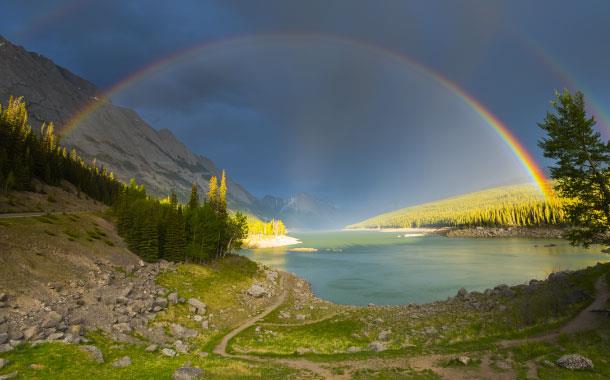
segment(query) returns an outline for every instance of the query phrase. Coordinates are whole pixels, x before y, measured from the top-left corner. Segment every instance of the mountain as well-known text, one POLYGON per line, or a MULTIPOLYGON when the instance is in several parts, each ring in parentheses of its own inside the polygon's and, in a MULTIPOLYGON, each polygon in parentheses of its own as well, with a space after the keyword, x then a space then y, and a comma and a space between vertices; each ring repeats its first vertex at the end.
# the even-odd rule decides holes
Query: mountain
POLYGON ((292 228, 310 228, 319 229, 332 228, 339 225, 339 215, 338 211, 333 204, 318 199, 306 193, 300 193, 287 199, 280 198, 269 195, 265 196, 260 202, 261 206, 270 217, 283 220, 286 225, 292 228))
MULTIPOLYGON (((82 158, 89 161, 96 159, 97 163, 106 167, 125 182, 134 177, 139 183, 144 183, 148 191, 156 195, 165 196, 174 188, 182 199, 188 197, 193 180, 206 192, 209 178, 214 175, 218 176, 221 172, 210 159, 192 152, 168 130, 154 130, 134 110, 114 105, 109 100, 96 109, 72 131, 62 131, 73 116, 93 102, 103 97, 100 90, 86 80, 55 64, 46 57, 30 52, 0 37, 0 102, 5 104, 10 96, 23 96, 27 103, 30 114, 30 121, 35 129, 44 121, 53 121, 62 135, 62 144, 70 148, 74 147, 82 158)), ((260 216, 261 212, 258 199, 229 177, 228 182, 228 202, 230 207, 249 211, 260 216)))
POLYGON ((534 184, 523 184, 497 187, 460 195, 436 201, 408 207, 378 215, 357 223, 347 226, 347 228, 394 228, 417 227, 472 226, 528 226, 554 224, 559 224, 565 221, 561 199, 555 198, 546 199, 534 184))

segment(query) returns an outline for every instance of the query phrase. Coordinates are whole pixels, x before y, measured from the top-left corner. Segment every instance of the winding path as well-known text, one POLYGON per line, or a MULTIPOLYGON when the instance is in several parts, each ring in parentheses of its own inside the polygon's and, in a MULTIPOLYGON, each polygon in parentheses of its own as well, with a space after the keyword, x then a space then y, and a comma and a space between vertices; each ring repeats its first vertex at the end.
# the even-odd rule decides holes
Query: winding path
MULTIPOLYGON (((450 379, 468 379, 479 377, 486 378, 490 376, 500 379, 510 379, 514 378, 512 371, 504 372, 497 372, 491 368, 489 357, 484 355, 481 366, 478 370, 467 368, 448 368, 438 365, 439 361, 456 355, 425 355, 406 358, 373 358, 361 360, 347 360, 331 363, 336 367, 343 367, 347 366, 353 369, 370 368, 385 368, 389 367, 402 368, 412 368, 418 370, 431 369, 443 378, 450 379)), ((289 290, 286 285, 286 274, 281 274, 280 286, 282 291, 274 302, 257 315, 248 319, 224 336, 213 352, 223 357, 260 362, 269 362, 309 371, 325 379, 351 379, 350 371, 340 374, 335 373, 319 363, 304 359, 263 358, 255 355, 239 354, 231 354, 226 351, 228 342, 238 334, 261 320, 283 304, 287 298, 289 290)), ((600 314, 593 311, 605 308, 607 301, 610 297, 610 291, 605 277, 601 276, 595 283, 596 296, 594 301, 584 310, 558 330, 538 337, 501 341, 497 343, 500 347, 507 348, 517 346, 528 342, 551 341, 563 334, 571 334, 596 328, 601 322, 604 317, 600 314)), ((535 363, 527 362, 528 366, 535 365, 528 370, 528 378, 536 378, 536 372, 535 363)))

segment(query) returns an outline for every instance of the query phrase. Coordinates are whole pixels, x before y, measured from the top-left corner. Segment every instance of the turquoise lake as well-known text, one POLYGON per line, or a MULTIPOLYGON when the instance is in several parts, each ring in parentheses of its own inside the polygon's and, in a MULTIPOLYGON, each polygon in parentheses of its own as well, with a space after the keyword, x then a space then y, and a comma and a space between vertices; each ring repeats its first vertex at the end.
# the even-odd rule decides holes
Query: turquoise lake
POLYGON ((294 273, 310 282, 315 293, 318 297, 342 304, 364 305, 371 303, 382 305, 428 302, 445 299, 456 294, 459 288, 481 291, 502 283, 513 285, 526 282, 532 279, 543 279, 550 273, 557 270, 578 269, 610 260, 610 255, 600 253, 600 247, 588 249, 573 247, 563 240, 449 238, 438 236, 414 236, 396 232, 360 231, 334 231, 326 232, 291 233, 291 235, 301 240, 301 244, 281 248, 242 250, 242 254, 271 267, 294 273), (317 248, 318 252, 290 252, 295 247, 317 248))

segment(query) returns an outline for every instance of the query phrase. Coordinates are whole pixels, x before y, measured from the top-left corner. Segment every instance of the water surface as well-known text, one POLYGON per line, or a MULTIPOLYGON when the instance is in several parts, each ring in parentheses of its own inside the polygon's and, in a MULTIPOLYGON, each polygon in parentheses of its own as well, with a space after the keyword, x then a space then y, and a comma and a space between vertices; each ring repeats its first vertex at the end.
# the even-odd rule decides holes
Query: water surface
POLYGON ((412 236, 396 233, 369 231, 333 231, 290 234, 302 240, 302 244, 289 247, 268 249, 242 250, 243 254, 268 266, 294 273, 310 282, 317 296, 337 303, 360 305, 374 303, 379 305, 429 302, 455 295, 459 288, 464 287, 469 290, 482 290, 503 283, 511 285, 522 283, 534 278, 542 279, 555 270, 578 269, 610 260, 610 255, 600 253, 599 247, 589 250, 570 246, 568 242, 561 240, 447 238, 439 236, 412 236), (317 248, 319 252, 289 252, 293 247, 306 247, 317 248))

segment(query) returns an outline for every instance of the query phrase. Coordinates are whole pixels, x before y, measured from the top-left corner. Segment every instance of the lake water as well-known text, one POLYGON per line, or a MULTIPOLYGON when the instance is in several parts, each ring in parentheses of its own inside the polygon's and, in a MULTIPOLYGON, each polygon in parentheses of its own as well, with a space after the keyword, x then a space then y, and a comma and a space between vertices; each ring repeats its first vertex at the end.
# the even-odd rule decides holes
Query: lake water
POLYGON ((456 294, 459 288, 464 287, 468 290, 483 290, 502 283, 513 285, 526 282, 533 278, 543 279, 552 271, 583 268, 610 260, 610 255, 600 253, 600 247, 590 250, 570 246, 568 242, 560 240, 448 238, 439 236, 414 236, 388 232, 368 231, 334 231, 290 234, 302 240, 302 244, 287 247, 268 249, 243 250, 242 254, 271 267, 294 273, 310 282, 314 291, 318 297, 342 304, 364 305, 371 303, 381 305, 428 302, 445 299, 456 294), (289 252, 294 247, 318 248, 319 252, 289 252))

